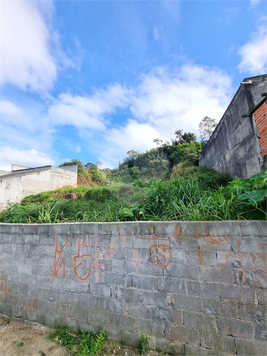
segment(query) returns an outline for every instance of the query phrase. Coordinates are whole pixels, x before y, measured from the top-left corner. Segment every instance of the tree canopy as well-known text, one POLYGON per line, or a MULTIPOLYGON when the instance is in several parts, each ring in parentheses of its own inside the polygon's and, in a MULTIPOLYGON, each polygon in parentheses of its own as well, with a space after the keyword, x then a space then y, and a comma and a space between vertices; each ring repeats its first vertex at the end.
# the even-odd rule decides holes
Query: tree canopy
POLYGON ((200 136, 205 142, 205 140, 209 140, 217 124, 215 119, 211 119, 213 118, 206 116, 200 121, 199 126, 199 130, 200 136))

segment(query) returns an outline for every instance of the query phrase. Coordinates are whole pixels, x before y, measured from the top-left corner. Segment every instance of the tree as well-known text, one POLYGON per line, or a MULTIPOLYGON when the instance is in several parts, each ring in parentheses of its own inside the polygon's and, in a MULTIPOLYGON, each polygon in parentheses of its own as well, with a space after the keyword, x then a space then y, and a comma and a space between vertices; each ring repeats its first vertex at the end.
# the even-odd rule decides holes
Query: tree
POLYGON ((161 146, 163 142, 163 141, 158 138, 157 138, 153 140, 154 144, 155 142, 157 146, 161 146))
POLYGON ((202 139, 203 140, 209 140, 217 124, 215 120, 207 116, 206 116, 200 121, 199 126, 199 130, 200 136, 202 139))
POLYGON ((59 166, 61 166, 72 165, 77 164, 78 170, 78 174, 82 172, 83 172, 84 168, 84 162, 80 161, 80 159, 71 159, 70 161, 66 162, 65 162, 59 166))
POLYGON ((175 133, 177 139, 179 144, 185 143, 196 142, 196 136, 195 134, 190 132, 186 133, 183 133, 183 130, 176 130, 175 133))

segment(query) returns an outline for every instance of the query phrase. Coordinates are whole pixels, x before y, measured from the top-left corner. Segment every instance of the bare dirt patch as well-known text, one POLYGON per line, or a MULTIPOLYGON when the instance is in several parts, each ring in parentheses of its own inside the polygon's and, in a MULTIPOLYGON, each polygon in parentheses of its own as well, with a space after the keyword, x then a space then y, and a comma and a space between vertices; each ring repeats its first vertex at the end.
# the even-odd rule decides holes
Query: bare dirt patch
MULTIPOLYGON (((52 342, 47 339, 47 336, 54 330, 37 323, 24 323, 12 320, 0 314, 0 356, 72 356, 76 353, 67 350, 57 342, 52 342)), ((123 346, 116 342, 109 340, 103 345, 103 352, 98 356, 140 356, 141 354, 134 348, 123 346)), ((152 356, 158 356, 163 355, 152 351, 147 355, 152 356)))

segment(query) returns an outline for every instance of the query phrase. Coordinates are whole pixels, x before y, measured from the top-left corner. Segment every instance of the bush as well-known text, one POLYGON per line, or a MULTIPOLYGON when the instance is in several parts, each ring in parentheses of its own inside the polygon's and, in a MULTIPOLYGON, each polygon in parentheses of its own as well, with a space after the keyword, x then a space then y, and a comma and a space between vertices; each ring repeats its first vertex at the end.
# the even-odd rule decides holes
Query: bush
POLYGON ((94 200, 98 202, 103 202, 110 199, 114 198, 113 195, 110 190, 106 188, 96 187, 97 188, 92 188, 87 191, 84 196, 85 199, 88 200, 94 200))

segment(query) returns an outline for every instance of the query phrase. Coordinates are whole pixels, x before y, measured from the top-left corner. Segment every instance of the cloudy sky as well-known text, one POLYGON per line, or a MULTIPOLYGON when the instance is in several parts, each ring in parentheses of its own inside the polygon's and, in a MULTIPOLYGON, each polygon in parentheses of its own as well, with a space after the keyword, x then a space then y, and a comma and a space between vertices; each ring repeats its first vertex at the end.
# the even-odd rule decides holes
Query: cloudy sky
POLYGON ((267 73, 267 0, 206 1, 172 0, 139 1, 37 0, 0 0, 0 164, 0 169, 9 169, 12 163, 29 166, 58 165, 73 158, 78 158, 84 162, 102 161, 102 167, 116 167, 125 156, 127 151, 132 149, 142 152, 155 146, 153 139, 169 140, 177 129, 193 132, 198 136, 198 123, 206 115, 219 121, 243 78, 267 73))

